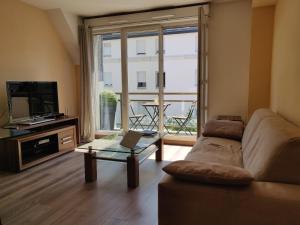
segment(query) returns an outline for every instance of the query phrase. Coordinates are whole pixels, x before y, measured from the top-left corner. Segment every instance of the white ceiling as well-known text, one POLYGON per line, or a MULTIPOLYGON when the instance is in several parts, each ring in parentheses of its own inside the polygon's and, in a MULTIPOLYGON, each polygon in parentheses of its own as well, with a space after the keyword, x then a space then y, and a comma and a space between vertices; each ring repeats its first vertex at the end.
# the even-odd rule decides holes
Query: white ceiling
POLYGON ((174 6, 190 4, 206 2, 208 0, 20 0, 22 1, 35 6, 44 10, 55 9, 59 8, 67 12, 78 15, 85 16, 101 15, 119 12, 125 12, 155 8, 160 7, 174 6))
MULTIPOLYGON (((45 10, 56 9, 60 9, 66 12, 77 15, 84 16, 91 16, 104 15, 113 13, 128 12, 133 11, 144 10, 161 7, 166 7, 184 5, 199 3, 208 2, 212 1, 217 3, 218 2, 224 2, 237 1, 235 0, 20 0, 29 4, 45 10)), ((254 7, 277 4, 276 3, 277 0, 252 0, 253 6, 254 7)))

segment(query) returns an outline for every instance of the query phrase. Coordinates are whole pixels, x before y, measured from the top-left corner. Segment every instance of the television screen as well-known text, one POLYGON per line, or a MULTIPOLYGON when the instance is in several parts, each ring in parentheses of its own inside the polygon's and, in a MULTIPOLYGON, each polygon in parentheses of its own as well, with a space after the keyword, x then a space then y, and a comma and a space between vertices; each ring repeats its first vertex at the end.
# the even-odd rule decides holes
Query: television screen
POLYGON ((57 82, 29 82, 7 81, 7 89, 8 101, 10 117, 11 122, 23 119, 53 115, 59 113, 58 100, 57 86, 57 82))

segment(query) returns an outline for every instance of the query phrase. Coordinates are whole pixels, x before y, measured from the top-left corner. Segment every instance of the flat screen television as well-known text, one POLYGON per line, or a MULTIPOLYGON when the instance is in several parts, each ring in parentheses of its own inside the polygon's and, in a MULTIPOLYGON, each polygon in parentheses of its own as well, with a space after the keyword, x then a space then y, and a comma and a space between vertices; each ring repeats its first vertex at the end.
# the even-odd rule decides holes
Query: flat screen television
POLYGON ((19 81, 7 81, 7 91, 9 112, 10 122, 14 122, 31 119, 39 117, 45 117, 58 114, 59 112, 58 97, 57 86, 57 82, 33 82, 27 81, 23 82, 19 81))

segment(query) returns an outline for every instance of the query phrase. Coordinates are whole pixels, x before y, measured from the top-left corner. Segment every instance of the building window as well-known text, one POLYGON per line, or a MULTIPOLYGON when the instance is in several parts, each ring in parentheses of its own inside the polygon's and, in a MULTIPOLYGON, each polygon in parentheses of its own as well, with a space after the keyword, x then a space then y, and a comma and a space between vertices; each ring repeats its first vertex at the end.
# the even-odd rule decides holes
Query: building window
POLYGON ((146 88, 146 72, 144 71, 138 71, 137 74, 137 88, 146 88))
POLYGON ((141 39, 137 40, 136 41, 136 54, 139 55, 144 55, 146 54, 145 47, 145 40, 141 39))
MULTIPOLYGON (((156 71, 156 88, 159 88, 159 73, 160 72, 156 71)), ((163 79, 163 86, 164 88, 166 83, 165 80, 165 71, 163 74, 164 78, 163 79)))
POLYGON ((198 84, 198 71, 196 68, 195 73, 195 80, 194 84, 197 88, 198 84))
POLYGON ((106 57, 111 57, 111 43, 107 42, 108 43, 103 43, 103 56, 106 57))
POLYGON ((112 73, 110 72, 104 72, 103 74, 103 78, 104 86, 111 87, 112 87, 112 73))

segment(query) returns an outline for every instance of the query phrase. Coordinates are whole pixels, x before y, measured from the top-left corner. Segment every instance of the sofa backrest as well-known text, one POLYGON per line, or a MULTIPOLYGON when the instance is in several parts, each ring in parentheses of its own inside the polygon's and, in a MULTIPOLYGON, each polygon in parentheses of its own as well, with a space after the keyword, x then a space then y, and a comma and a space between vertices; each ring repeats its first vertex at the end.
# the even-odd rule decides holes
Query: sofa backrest
POLYGON ((262 109, 256 111, 253 115, 246 127, 242 142, 243 159, 244 167, 252 173, 256 180, 263 181, 279 182, 300 184, 300 128, 290 123, 278 115, 269 110, 262 109))
POLYGON ((276 117, 276 114, 270 110, 268 109, 266 109, 262 108, 264 109, 259 109, 254 112, 245 128, 242 140, 242 148, 244 151, 245 153, 248 144, 253 136, 259 125, 262 120, 268 117, 276 117))

